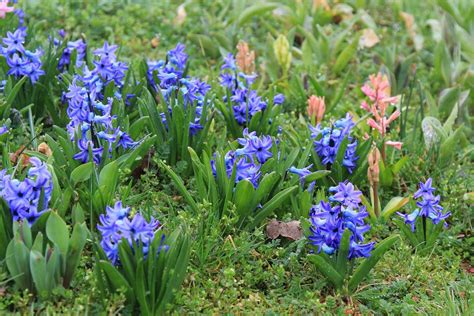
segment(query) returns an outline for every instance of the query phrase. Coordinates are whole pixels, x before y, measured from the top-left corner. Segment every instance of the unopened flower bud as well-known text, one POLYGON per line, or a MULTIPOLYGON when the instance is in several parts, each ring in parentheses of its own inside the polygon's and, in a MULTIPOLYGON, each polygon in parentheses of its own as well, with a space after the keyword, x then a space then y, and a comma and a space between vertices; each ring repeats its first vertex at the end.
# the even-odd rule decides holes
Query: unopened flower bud
POLYGON ((286 37, 280 34, 273 44, 274 53, 279 64, 282 68, 285 71, 289 71, 288 70, 290 66, 292 57, 289 43, 286 37))
POLYGON ((313 123, 314 120, 314 124, 317 124, 321 122, 325 112, 325 102, 324 97, 320 97, 313 95, 308 99, 308 101, 307 112, 313 123))
POLYGON ((368 179, 371 185, 373 185, 379 182, 379 175, 380 171, 379 164, 380 158, 381 156, 379 150, 375 147, 369 152, 368 157, 368 179))

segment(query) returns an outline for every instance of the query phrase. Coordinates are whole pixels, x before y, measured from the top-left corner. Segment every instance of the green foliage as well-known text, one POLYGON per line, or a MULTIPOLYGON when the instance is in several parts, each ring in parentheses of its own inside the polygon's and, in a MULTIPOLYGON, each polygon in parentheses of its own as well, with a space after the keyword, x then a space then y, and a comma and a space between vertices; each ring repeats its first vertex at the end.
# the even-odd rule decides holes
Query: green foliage
POLYGON ((410 226, 404 223, 404 221, 399 219, 395 220, 396 225, 398 226, 403 236, 406 240, 413 248, 417 254, 422 256, 430 254, 438 241, 439 236, 442 231, 446 221, 442 221, 437 224, 433 224, 431 220, 430 220, 425 217, 420 216, 416 219, 415 226, 415 231, 412 231, 410 226))
MULTIPOLYGON (((189 148, 197 184, 198 197, 199 201, 207 201, 211 203, 213 215, 219 218, 231 215, 232 206, 235 206, 237 213, 233 214, 237 219, 236 226, 240 228, 251 230, 258 226, 265 219, 284 203, 297 188, 296 185, 287 188, 283 188, 283 173, 279 173, 279 169, 286 170, 281 162, 271 158, 262 166, 262 170, 267 170, 266 166, 274 165, 275 163, 281 165, 278 167, 273 167, 275 171, 264 174, 257 189, 247 180, 239 181, 235 186, 235 181, 236 167, 234 166, 231 176, 228 177, 224 160, 224 152, 216 153, 215 158, 216 176, 214 176, 209 155, 205 151, 201 160, 193 150, 189 148), (257 208, 258 204, 262 206, 257 208)), ((182 180, 177 176, 173 170, 165 166, 165 169, 174 181, 179 191, 186 199, 192 207, 194 212, 197 212, 197 204, 194 199, 184 185, 182 180)))
POLYGON ((371 253, 371 256, 363 259, 358 267, 352 271, 353 263, 348 259, 351 233, 347 228, 342 235, 339 249, 335 255, 330 257, 324 253, 316 254, 312 254, 308 256, 308 260, 313 263, 316 267, 332 284, 336 290, 341 291, 346 295, 351 295, 356 291, 359 284, 367 277, 378 261, 384 257, 386 253, 399 239, 398 235, 391 236, 380 242, 371 253))
POLYGON ((123 289, 128 302, 139 309, 141 315, 159 315, 164 313, 168 304, 172 302, 176 292, 181 286, 186 274, 190 254, 191 240, 185 231, 181 229, 174 231, 166 240, 162 232, 157 233, 148 249, 148 255, 144 255, 142 244, 134 245, 134 250, 125 239, 119 244, 119 266, 113 266, 102 251, 97 247, 97 261, 95 275, 100 288, 104 295, 112 294, 123 289))
POLYGON ((193 104, 184 105, 183 97, 181 94, 175 97, 170 96, 171 100, 165 101, 162 95, 158 93, 154 98, 151 92, 145 90, 143 98, 140 101, 140 109, 143 114, 142 116, 146 121, 146 125, 151 133, 156 136, 155 141, 155 148, 161 151, 160 155, 165 158, 170 165, 175 166, 179 161, 183 161, 187 162, 190 171, 191 162, 187 148, 192 147, 199 153, 202 151, 204 142, 209 141, 209 130, 213 122, 212 118, 213 114, 209 108, 210 100, 206 99, 203 102, 202 114, 200 118, 200 123, 204 128, 196 135, 191 135, 190 124, 195 122, 196 108, 197 105, 193 104), (162 114, 166 120, 164 124, 162 114), (168 104, 172 105, 168 109, 168 104))
POLYGON ((68 226, 56 212, 47 212, 30 228, 27 224, 15 222, 13 226, 14 237, 7 246, 5 259, 10 275, 19 289, 26 289, 42 298, 50 297, 53 292, 60 293, 70 286, 83 249, 85 245, 88 232, 84 223, 76 223, 70 236, 68 226))

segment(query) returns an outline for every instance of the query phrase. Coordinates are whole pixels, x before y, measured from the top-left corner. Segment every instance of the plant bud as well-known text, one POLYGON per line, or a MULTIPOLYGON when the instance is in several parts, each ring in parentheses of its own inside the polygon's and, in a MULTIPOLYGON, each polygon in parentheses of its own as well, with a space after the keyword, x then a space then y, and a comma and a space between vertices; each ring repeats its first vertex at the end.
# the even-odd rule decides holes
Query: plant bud
POLYGON ((273 44, 274 53, 279 64, 285 72, 289 69, 291 62, 292 57, 289 43, 286 37, 280 34, 273 44))

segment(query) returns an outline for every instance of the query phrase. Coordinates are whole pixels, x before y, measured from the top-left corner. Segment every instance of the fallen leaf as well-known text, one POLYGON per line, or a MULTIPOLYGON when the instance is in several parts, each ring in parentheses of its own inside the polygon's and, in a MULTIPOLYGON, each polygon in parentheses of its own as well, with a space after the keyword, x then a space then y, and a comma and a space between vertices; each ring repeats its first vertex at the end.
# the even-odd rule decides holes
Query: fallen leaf
POLYGON ((294 241, 302 238, 303 233, 300 222, 298 221, 283 222, 275 220, 271 220, 267 225, 266 232, 267 236, 271 239, 275 239, 279 237, 279 236, 287 238, 294 241))
POLYGON ((418 34, 418 28, 415 22, 414 16, 406 12, 400 12, 400 16, 404 22, 406 28, 411 39, 412 40, 416 50, 418 51, 422 49, 424 40, 422 35, 418 34))
POLYGON ((363 48, 370 48, 374 46, 381 41, 373 29, 367 28, 362 31, 362 35, 360 38, 359 42, 359 46, 363 48))
POLYGON ((313 0, 313 8, 316 9, 322 8, 323 9, 326 11, 330 11, 331 9, 327 2, 327 0, 313 0))
POLYGON ((174 25, 178 26, 182 25, 185 21, 187 16, 187 14, 185 10, 185 6, 186 5, 182 4, 177 8, 177 14, 173 22, 174 24, 174 25))
POLYGON ((159 46, 160 42, 160 38, 156 36, 156 37, 153 38, 150 42, 150 43, 152 47, 153 48, 157 48, 159 46))
POLYGON ((9 156, 11 163, 16 165, 19 160, 19 158, 21 159, 22 167, 26 167, 28 166, 30 161, 30 157, 22 152, 25 150, 25 146, 21 146, 15 153, 10 153, 9 156))
POLYGON ((44 142, 42 142, 38 147, 38 152, 42 153, 48 157, 51 157, 52 155, 52 151, 48 145, 44 142))

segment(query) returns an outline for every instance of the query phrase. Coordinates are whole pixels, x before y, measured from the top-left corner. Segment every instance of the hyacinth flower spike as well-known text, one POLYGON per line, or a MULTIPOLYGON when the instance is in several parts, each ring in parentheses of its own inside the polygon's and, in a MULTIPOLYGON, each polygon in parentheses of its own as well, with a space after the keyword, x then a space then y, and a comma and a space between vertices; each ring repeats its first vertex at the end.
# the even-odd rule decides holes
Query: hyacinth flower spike
POLYGON ((398 241, 398 236, 392 236, 382 240, 376 248, 374 242, 367 242, 364 236, 372 227, 364 222, 369 214, 361 203, 361 192, 354 189, 353 183, 345 182, 329 189, 332 195, 329 199, 330 203, 322 201, 310 210, 310 224, 308 240, 318 254, 310 254, 308 258, 337 290, 343 291, 347 296, 354 292, 361 281, 365 278, 372 268, 383 255, 393 245, 398 241), (357 258, 363 258, 359 268, 352 271, 349 267, 349 262, 357 258))
MULTIPOLYGON (((419 186, 419 190, 416 191, 413 196, 417 200, 416 204, 417 208, 409 214, 397 213, 403 220, 404 223, 410 225, 411 229, 411 235, 407 236, 414 247, 420 250, 420 253, 423 254, 432 249, 436 240, 442 229, 443 225, 439 225, 443 220, 445 228, 447 225, 446 220, 451 214, 451 212, 447 212, 443 213, 443 208, 440 204, 440 196, 434 196, 435 188, 432 187, 432 179, 430 178, 425 182, 420 182, 419 186), (428 228, 428 224, 436 226, 434 228, 428 228), (430 219, 432 223, 428 223, 430 219)), ((401 230, 407 235, 409 234, 401 225, 401 230)))

